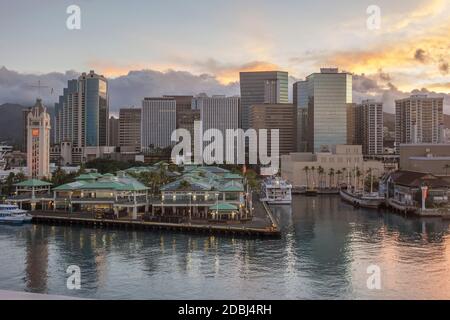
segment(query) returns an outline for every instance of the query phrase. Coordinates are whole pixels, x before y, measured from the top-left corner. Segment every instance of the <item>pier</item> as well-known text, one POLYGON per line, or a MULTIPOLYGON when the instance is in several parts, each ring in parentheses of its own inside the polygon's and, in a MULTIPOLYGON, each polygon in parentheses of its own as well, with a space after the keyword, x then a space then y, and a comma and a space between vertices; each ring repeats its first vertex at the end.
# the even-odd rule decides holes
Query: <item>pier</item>
POLYGON ((110 229, 136 230, 155 231, 159 230, 163 231, 182 232, 202 234, 208 234, 250 237, 276 238, 281 236, 280 228, 271 213, 270 208, 258 201, 254 203, 255 207, 255 215, 251 221, 230 223, 211 223, 207 221, 195 220, 180 223, 137 220, 127 218, 111 219, 96 217, 92 212, 78 213, 57 212, 49 211, 36 211, 30 213, 33 217, 32 222, 37 223, 56 225, 80 226, 110 229))

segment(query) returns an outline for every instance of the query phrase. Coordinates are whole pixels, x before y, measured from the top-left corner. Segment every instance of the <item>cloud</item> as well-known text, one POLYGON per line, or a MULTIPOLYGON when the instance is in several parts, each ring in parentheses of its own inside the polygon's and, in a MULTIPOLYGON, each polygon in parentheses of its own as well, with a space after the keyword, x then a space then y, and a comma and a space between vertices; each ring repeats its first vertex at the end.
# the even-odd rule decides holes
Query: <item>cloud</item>
MULTIPOLYGON (((108 79, 110 96, 110 108, 113 113, 121 107, 134 105, 139 107, 143 98, 151 96, 160 96, 166 94, 184 94, 195 95, 203 92, 211 95, 216 94, 235 95, 239 94, 239 83, 222 84, 216 77, 206 74, 195 75, 189 72, 170 70, 164 72, 152 70, 143 70, 139 71, 129 71, 126 75, 108 79)), ((0 104, 7 103, 16 103, 24 105, 32 105, 38 95, 38 90, 32 86, 37 85, 38 81, 50 88, 41 88, 41 96, 46 106, 53 106, 67 85, 68 80, 77 78, 80 74, 79 72, 69 71, 62 73, 55 72, 41 75, 19 73, 3 67, 0 70, 0 104)), ((102 70, 98 70, 99 74, 103 74, 102 70)))
MULTIPOLYGON (((215 94, 221 94, 231 96, 240 94, 239 83, 235 81, 225 85, 214 76, 209 74, 202 74, 196 75, 190 72, 171 70, 164 71, 148 70, 141 70, 137 71, 130 71, 125 75, 108 79, 110 98, 110 111, 115 114, 122 107, 141 106, 141 101, 145 97, 180 94, 178 95, 195 95, 200 93, 215 94)), ((37 95, 37 89, 32 86, 39 80, 44 84, 54 89, 51 95, 51 88, 42 88, 41 94, 45 104, 50 107, 57 101, 58 97, 66 86, 69 79, 73 79, 79 77, 79 72, 69 71, 62 73, 55 72, 37 75, 33 74, 24 74, 9 70, 4 67, 0 69, 0 104, 7 103, 18 103, 24 105, 32 105, 37 95)), ((353 101, 357 103, 369 97, 383 102, 385 111, 394 112, 395 99, 405 98, 414 93, 421 93, 444 97, 445 112, 450 114, 450 94, 444 93, 450 91, 450 82, 434 82, 429 84, 427 88, 410 91, 400 89, 393 83, 390 75, 380 69, 374 74, 353 74, 353 101)), ((289 97, 292 102, 292 84, 301 79, 289 75, 289 97)), ((102 69, 96 71, 103 74, 102 69)), ((250 62, 247 67, 253 67, 250 62)))
POLYGON ((265 61, 253 61, 243 64, 239 64, 223 63, 211 58, 205 61, 195 61, 194 66, 199 69, 210 74, 214 74, 219 81, 226 84, 232 82, 239 81, 239 72, 261 71, 274 70, 282 70, 279 66, 273 63, 265 61))
POLYGON ((78 77, 79 73, 71 70, 64 73, 53 72, 46 74, 29 74, 19 73, 15 71, 9 70, 5 67, 0 67, 0 104, 5 103, 12 102, 25 105, 32 105, 37 97, 40 96, 43 100, 43 101, 51 104, 56 101, 57 97, 66 85, 68 80, 78 77), (42 87, 40 90, 40 94, 37 86, 39 81, 40 81, 42 87))
POLYGON ((214 76, 206 74, 197 75, 184 71, 169 70, 164 72, 151 70, 142 70, 140 71, 131 71, 126 75, 109 80, 110 98, 111 109, 116 110, 121 107, 133 105, 140 106, 143 98, 146 97, 178 94, 183 95, 195 95, 201 93, 206 93, 210 95, 216 94, 235 95, 239 95, 239 87, 238 83, 223 84, 214 76))
POLYGON ((414 59, 422 63, 427 63, 425 62, 429 59, 428 58, 426 55, 425 50, 419 48, 419 49, 416 50, 414 55, 414 59))
POLYGON ((442 74, 445 75, 449 73, 449 63, 446 61, 442 59, 440 59, 439 65, 439 69, 442 74))
POLYGON ((442 83, 434 83, 429 85, 429 88, 415 89, 411 91, 403 91, 396 87, 393 83, 389 82, 385 85, 378 82, 378 75, 368 75, 360 74, 362 75, 353 74, 353 102, 360 103, 362 100, 370 98, 382 102, 384 111, 394 113, 395 109, 395 100, 405 98, 415 94, 425 94, 431 97, 444 97, 444 112, 450 115, 450 94, 444 93, 450 89, 450 82, 442 83))

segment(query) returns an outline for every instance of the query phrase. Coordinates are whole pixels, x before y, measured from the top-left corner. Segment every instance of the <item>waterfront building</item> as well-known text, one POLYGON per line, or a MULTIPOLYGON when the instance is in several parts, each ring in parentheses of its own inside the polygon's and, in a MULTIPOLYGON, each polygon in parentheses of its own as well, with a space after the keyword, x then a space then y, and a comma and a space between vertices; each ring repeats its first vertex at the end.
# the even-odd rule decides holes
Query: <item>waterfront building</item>
POLYGON ((420 144, 400 144, 398 148, 400 156, 399 167, 401 170, 421 172, 424 173, 430 173, 439 176, 450 176, 450 144, 442 144, 422 143, 420 144))
POLYGON ((77 79, 68 81, 68 86, 64 90, 58 101, 55 105, 55 112, 54 121, 55 125, 54 138, 56 144, 66 141, 71 142, 74 147, 97 146, 108 146, 109 108, 108 87, 107 78, 97 74, 92 70, 88 74, 84 73, 77 79))
MULTIPOLYGON (((235 130, 240 128, 240 97, 228 97, 220 95, 216 95, 209 97, 204 94, 196 96, 192 101, 192 108, 199 111, 201 126, 202 138, 206 131, 212 129, 216 129, 222 134, 223 140, 224 159, 226 159, 227 149, 232 149, 235 155, 234 158, 236 159, 237 144, 235 141, 233 149, 233 142, 230 147, 227 143, 226 134, 227 129, 235 130)), ((206 156, 202 161, 209 162, 212 160, 206 156)), ((202 140, 195 143, 206 145, 207 143, 202 140)))
POLYGON ((293 103, 297 110, 297 152, 308 152, 308 143, 307 145, 308 137, 308 81, 298 81, 293 84, 293 103))
POLYGON ((139 108, 121 108, 119 112, 119 144, 121 153, 128 152, 140 152, 141 146, 141 114, 142 110, 139 108))
POLYGON ((153 203, 153 215, 165 217, 179 217, 191 220, 226 221, 236 221, 249 219, 251 215, 251 197, 245 193, 244 180, 241 175, 232 173, 227 170, 216 167, 206 167, 186 166, 183 175, 174 181, 161 187, 161 195, 159 200, 153 203))
POLYGON ((400 211, 417 213, 423 215, 438 215, 440 211, 448 210, 449 182, 437 176, 427 173, 401 170, 388 174, 381 183, 380 190, 385 197, 388 205, 393 208, 400 211))
POLYGON ((241 113, 241 127, 245 130, 250 127, 250 108, 252 105, 265 103, 274 104, 288 103, 288 73, 280 71, 258 71, 256 72, 240 72, 241 113))
POLYGON ((49 167, 50 163, 50 128, 51 130, 50 121, 50 117, 42 103, 41 99, 37 99, 36 103, 32 109, 28 114, 27 119, 27 157, 28 175, 32 178, 45 178, 50 177, 50 171, 49 167))
POLYGON ((441 143, 443 138, 443 98, 433 98, 426 95, 414 95, 405 99, 396 100, 395 128, 396 136, 396 145, 412 143, 441 143))
POLYGON ((115 147, 119 146, 119 119, 116 118, 112 116, 109 119, 109 132, 108 145, 111 146, 115 146, 115 147))
POLYGON ((118 172, 116 176, 111 174, 103 174, 91 173, 83 174, 77 177, 75 182, 69 183, 53 188, 53 210, 63 210, 71 213, 76 212, 90 212, 105 215, 112 218, 129 217, 137 220, 139 212, 143 213, 149 211, 148 187, 147 187, 132 177, 123 172, 118 172))
POLYGON ((157 97, 153 98, 144 98, 142 104, 141 127, 141 149, 144 151, 151 151, 152 149, 161 148, 161 149, 169 147, 175 143, 171 141, 171 136, 174 130, 176 130, 176 99, 169 97, 157 97))
POLYGON ((48 182, 37 179, 28 179, 30 180, 23 181, 14 185, 16 189, 14 195, 8 197, 7 200, 10 203, 18 205, 20 209, 35 210, 44 210, 48 209, 52 207, 52 196, 50 191, 52 184, 48 182))
POLYGON ((344 72, 339 72, 337 68, 322 68, 319 73, 313 73, 306 78, 308 94, 308 123, 307 127, 308 137, 308 152, 314 152, 328 150, 334 145, 347 143, 347 112, 348 104, 352 103, 352 74, 344 72))
POLYGON ((384 166, 381 161, 369 160, 364 160, 361 145, 335 145, 330 152, 302 153, 291 153, 287 155, 281 156, 281 177, 292 184, 294 189, 313 188, 336 188, 343 184, 348 183, 349 178, 353 184, 357 174, 361 180, 370 170, 374 176, 379 177, 384 173, 384 166))
MULTIPOLYGON (((279 139, 278 146, 280 155, 288 154, 295 151, 297 147, 296 141, 297 133, 297 128, 296 124, 297 116, 297 108, 291 104, 257 104, 251 106, 250 113, 250 126, 258 132, 261 129, 267 129, 268 133, 267 144, 268 142, 267 150, 270 151, 272 147, 271 141, 270 130, 277 129, 279 130, 279 139)), ((251 145, 249 150, 253 150, 251 145)))

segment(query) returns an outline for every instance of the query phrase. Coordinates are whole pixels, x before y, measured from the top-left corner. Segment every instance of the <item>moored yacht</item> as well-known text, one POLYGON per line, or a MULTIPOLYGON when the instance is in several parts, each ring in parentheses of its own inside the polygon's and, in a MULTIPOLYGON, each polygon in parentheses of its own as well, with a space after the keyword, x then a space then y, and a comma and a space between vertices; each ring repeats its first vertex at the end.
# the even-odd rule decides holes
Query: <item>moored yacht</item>
POLYGON ((7 204, 0 204, 0 223, 13 224, 21 224, 31 222, 32 218, 32 216, 28 214, 26 210, 19 209, 17 205, 7 204))
POLYGON ((367 193, 361 192, 356 192, 351 190, 341 189, 340 191, 340 195, 343 200, 354 205, 356 207, 372 208, 377 209, 383 204, 385 199, 376 192, 367 193))
POLYGON ((278 176, 273 176, 275 177, 270 177, 265 179, 262 184, 262 194, 260 200, 268 203, 269 204, 291 204, 292 200, 292 185, 278 176))
MULTIPOLYGON (((354 205, 356 207, 360 207, 376 209, 380 208, 385 202, 385 198, 378 193, 373 191, 373 176, 371 170, 369 170, 371 179, 370 188, 370 192, 366 192, 363 185, 362 190, 358 190, 355 186, 357 185, 356 174, 355 175, 355 182, 353 187, 350 186, 350 180, 348 176, 347 189, 340 189, 340 195, 343 200, 354 205)), ((362 181, 365 181, 364 176, 362 181)))

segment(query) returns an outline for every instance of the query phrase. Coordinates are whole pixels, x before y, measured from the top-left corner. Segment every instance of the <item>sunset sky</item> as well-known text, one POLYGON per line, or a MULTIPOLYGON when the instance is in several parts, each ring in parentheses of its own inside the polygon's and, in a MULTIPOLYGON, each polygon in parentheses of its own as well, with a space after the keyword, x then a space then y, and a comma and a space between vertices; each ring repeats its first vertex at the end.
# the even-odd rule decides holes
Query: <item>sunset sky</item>
MULTIPOLYGON (((113 108, 128 104, 138 103, 142 97, 122 97, 128 94, 156 95, 178 91, 182 93, 213 93, 239 94, 237 84, 239 71, 279 69, 288 71, 292 81, 302 78, 324 66, 335 66, 355 74, 354 99, 371 96, 384 100, 391 109, 392 99, 419 90, 445 95, 446 101, 446 112, 450 114, 450 17, 450 0, 367 1, 235 0, 209 0, 121 1, 109 0, 33 1, 18 0, 0 2, 0 44, 0 103, 9 102, 15 96, 20 103, 32 97, 32 92, 25 93, 26 98, 17 97, 20 91, 38 79, 55 88, 58 95, 65 80, 78 73, 93 69, 111 79, 111 89, 130 85, 143 86, 131 92, 110 93, 113 108), (66 25, 66 7, 74 3, 81 8, 81 30, 67 30, 66 25), (369 30, 366 26, 367 6, 377 4, 381 10, 381 29, 369 30)), ((50 102, 54 98, 43 95, 50 102)))

